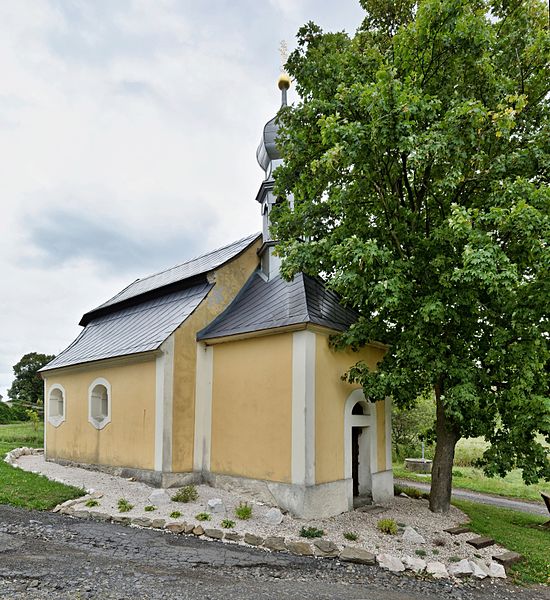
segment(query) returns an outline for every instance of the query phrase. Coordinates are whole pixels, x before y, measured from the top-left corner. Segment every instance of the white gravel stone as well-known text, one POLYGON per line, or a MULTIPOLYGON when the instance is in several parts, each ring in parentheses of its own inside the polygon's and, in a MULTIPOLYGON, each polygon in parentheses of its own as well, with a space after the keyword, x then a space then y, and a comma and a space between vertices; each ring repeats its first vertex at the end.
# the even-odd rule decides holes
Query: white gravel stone
POLYGON ((404 531, 403 536, 403 540, 415 544, 425 544, 426 542, 425 538, 416 531, 413 527, 407 526, 404 531))
POLYGON ((208 511, 214 514, 225 514, 226 512, 225 506, 221 498, 212 498, 208 500, 207 505, 208 511))
POLYGON ((428 562, 426 566, 426 572, 432 576, 437 579, 444 578, 448 578, 449 576, 448 572, 445 566, 442 562, 436 561, 428 562))
POLYGON ((470 560, 469 563, 472 570, 472 577, 479 579, 483 579, 487 577, 487 573, 485 565, 480 564, 479 561, 474 560, 470 560))
POLYGON ((171 498, 169 494, 165 490, 161 489, 154 490, 149 496, 148 500, 152 505, 159 506, 168 504, 171 502, 171 498))
POLYGON ((468 560, 467 559, 463 559, 458 562, 450 565, 449 564, 448 570, 449 574, 456 577, 464 576, 468 576, 472 574, 473 570, 468 560))
POLYGON ((267 511, 264 517, 264 522, 270 525, 278 525, 282 523, 283 519, 283 514, 278 508, 274 507, 267 511))
POLYGON ((416 557, 412 557, 407 555, 403 558, 403 562, 406 568, 415 572, 416 573, 420 573, 426 569, 426 561, 420 558, 416 557))
POLYGON ((389 554, 382 553, 376 556, 379 566, 392 572, 401 572, 405 570, 405 567, 402 561, 398 558, 389 554))
POLYGON ((492 561, 488 566, 487 572, 489 577, 498 578, 506 578, 506 573, 505 569, 503 565, 494 561, 492 561))

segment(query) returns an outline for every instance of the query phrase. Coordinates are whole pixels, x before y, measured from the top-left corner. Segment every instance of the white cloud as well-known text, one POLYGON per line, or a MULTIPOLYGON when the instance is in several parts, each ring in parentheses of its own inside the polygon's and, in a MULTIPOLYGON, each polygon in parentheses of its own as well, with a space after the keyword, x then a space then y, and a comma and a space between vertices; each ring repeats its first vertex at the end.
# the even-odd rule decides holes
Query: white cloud
POLYGON ((80 315, 112 295, 130 281, 261 228, 255 196, 262 174, 254 158, 262 126, 277 111, 279 99, 275 84, 279 67, 279 39, 291 39, 298 27, 318 9, 321 20, 337 29, 350 25, 341 16, 359 13, 355 0, 340 3, 276 0, 266 3, 252 1, 132 0, 108 1, 29 0, 0 3, 0 152, 2 164, 2 217, 0 221, 0 271, 3 277, 0 298, 0 395, 11 383, 11 367, 26 351, 59 352, 77 335, 80 315))

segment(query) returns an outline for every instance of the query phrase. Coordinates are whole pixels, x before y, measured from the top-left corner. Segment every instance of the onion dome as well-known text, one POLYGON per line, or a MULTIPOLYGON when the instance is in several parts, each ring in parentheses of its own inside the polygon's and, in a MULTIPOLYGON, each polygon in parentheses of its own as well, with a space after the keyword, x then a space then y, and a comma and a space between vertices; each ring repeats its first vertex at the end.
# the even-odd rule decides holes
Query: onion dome
MULTIPOLYGON (((278 132, 277 115, 265 124, 261 139, 256 153, 257 161, 266 174, 266 179, 270 178, 273 168, 273 161, 277 161, 282 158, 276 145, 276 140, 278 132)), ((287 106, 287 91, 290 86, 290 78, 286 73, 282 73, 279 78, 278 82, 278 86, 282 93, 281 102, 281 106, 287 106)))

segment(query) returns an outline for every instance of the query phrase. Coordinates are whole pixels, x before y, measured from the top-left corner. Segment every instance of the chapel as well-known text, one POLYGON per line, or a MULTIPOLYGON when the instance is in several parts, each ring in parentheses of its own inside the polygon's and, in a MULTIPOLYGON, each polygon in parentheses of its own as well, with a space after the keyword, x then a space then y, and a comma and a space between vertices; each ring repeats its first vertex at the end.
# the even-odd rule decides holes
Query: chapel
MULTIPOLYGON (((288 282, 279 273, 280 263, 270 231, 270 213, 275 202, 273 172, 282 161, 277 145, 277 116, 265 124, 256 156, 264 175, 256 199, 261 209, 262 231, 157 273, 136 280, 107 301, 82 316, 80 335, 41 371, 45 388, 45 458, 62 464, 85 465, 167 488, 202 482, 218 487, 237 490, 303 518, 332 516, 352 509, 359 501, 385 501, 394 495, 391 456, 391 400, 369 403, 367 391, 341 380, 344 372, 360 360, 374 369, 385 353, 384 344, 370 344, 357 352, 336 350, 329 345, 330 336, 349 327, 358 316, 318 279, 300 273, 288 282)), ((285 105, 290 79, 282 74, 278 82, 285 105)))

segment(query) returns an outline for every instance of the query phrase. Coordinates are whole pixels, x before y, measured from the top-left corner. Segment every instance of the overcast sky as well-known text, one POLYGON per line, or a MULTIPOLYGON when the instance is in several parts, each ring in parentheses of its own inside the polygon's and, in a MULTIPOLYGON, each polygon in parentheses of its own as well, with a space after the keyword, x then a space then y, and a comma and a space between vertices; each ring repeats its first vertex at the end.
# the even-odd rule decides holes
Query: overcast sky
POLYGON ((0 0, 0 275, 0 393, 5 396, 13 378, 12 367, 26 352, 60 353, 77 335, 82 314, 109 298, 134 279, 171 266, 262 228, 255 196, 263 177, 254 154, 265 122, 274 115, 281 101, 276 84, 280 66, 279 45, 284 38, 292 49, 298 27, 312 19, 325 29, 354 31, 363 16, 357 0, 0 0))

